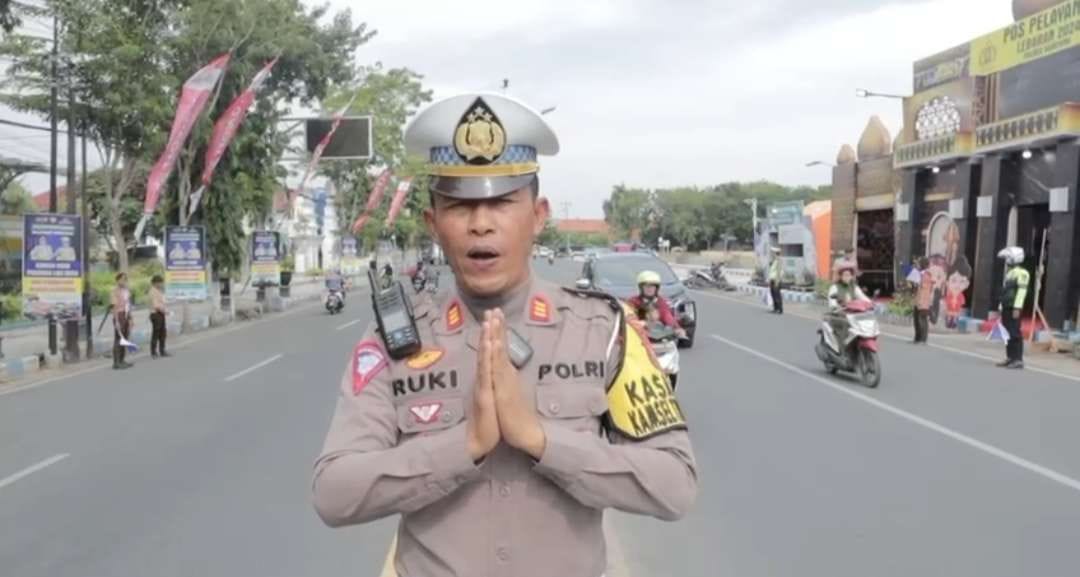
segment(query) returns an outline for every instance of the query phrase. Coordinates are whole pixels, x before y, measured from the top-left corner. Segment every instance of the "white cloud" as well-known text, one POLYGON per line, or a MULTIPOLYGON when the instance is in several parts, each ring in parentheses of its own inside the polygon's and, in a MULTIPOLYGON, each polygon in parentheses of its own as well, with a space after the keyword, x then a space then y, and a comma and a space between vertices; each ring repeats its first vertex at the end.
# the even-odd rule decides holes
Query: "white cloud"
MULTIPOLYGON (((511 79, 510 92, 538 107, 559 106, 550 119, 562 141, 561 155, 543 162, 544 191, 557 203, 572 200, 574 215, 597 217, 612 185, 620 182, 653 187, 764 178, 792 184, 828 182, 828 170, 804 168, 808 160, 832 160, 842 143, 855 143, 871 114, 879 114, 895 134, 902 121, 899 101, 856 99, 855 88, 910 94, 912 62, 1010 22, 1008 2, 988 8, 981 0, 892 1, 884 0, 771 0, 749 3, 696 0, 558 1, 515 3, 476 1, 370 3, 357 13, 380 32, 359 54, 362 61, 382 60, 387 66, 407 66, 422 73, 439 98, 459 91, 496 89, 503 78, 511 79)), ((352 3, 338 0, 335 7, 347 7, 352 3)))
POLYGON ((899 101, 854 98, 855 88, 910 94, 912 62, 1011 22, 1010 2, 977 0, 755 0, 545 0, 537 3, 488 0, 363 2, 330 0, 334 9, 348 9, 380 33, 358 53, 360 62, 382 61, 386 66, 406 66, 426 75, 425 83, 441 98, 462 91, 498 89, 503 77, 511 80, 510 93, 540 108, 557 105, 558 110, 549 117, 563 143, 560 155, 543 162, 544 191, 557 203, 572 200, 574 216, 601 216, 601 203, 616 182, 655 187, 765 178, 791 184, 828 182, 829 170, 804 168, 808 160, 833 160, 841 143, 855 143, 871 114, 879 114, 894 134, 902 122, 899 101))

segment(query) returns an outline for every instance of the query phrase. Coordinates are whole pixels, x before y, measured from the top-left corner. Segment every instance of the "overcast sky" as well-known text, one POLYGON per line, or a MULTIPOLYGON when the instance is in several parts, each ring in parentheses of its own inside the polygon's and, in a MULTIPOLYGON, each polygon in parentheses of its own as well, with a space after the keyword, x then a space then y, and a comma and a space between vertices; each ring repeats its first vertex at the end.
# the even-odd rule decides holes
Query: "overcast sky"
POLYGON ((855 98, 856 87, 901 94, 911 93, 912 62, 1012 22, 1009 0, 817 0, 548 0, 528 2, 489 0, 361 2, 329 0, 335 8, 352 7, 355 18, 366 21, 380 33, 359 53, 362 60, 409 67, 423 74, 437 98, 464 91, 498 89, 503 78, 510 78, 510 94, 539 108, 558 106, 549 116, 563 147, 558 157, 541 159, 543 187, 562 217, 561 202, 571 201, 571 217, 601 217, 601 204, 615 183, 652 187, 713 184, 731 180, 769 179, 787 184, 824 184, 832 179, 828 167, 806 168, 808 160, 834 161, 841 143, 856 143, 871 114, 879 114, 894 136, 902 123, 900 101, 855 98))
MULTIPOLYGON (((614 184, 650 187, 713 184, 731 180, 769 179, 787 184, 824 184, 832 178, 828 167, 805 168, 809 160, 833 161, 841 144, 856 143, 871 114, 879 114, 895 137, 902 123, 899 100, 855 98, 856 87, 889 93, 910 94, 912 62, 1012 22, 1009 0, 754 0, 539 0, 527 3, 498 0, 404 0, 369 2, 328 0, 334 8, 352 8, 354 16, 378 30, 378 35, 358 53, 360 62, 382 61, 387 67, 406 66, 422 73, 437 98, 465 91, 498 90, 504 77, 511 79, 509 93, 539 108, 558 106, 549 116, 563 147, 558 157, 542 159, 543 188, 562 217, 562 203, 569 200, 571 218, 602 217, 601 204, 614 184)), ((48 161, 48 137, 0 127, 0 154, 48 161)), ((29 182, 35 191, 47 188, 47 178, 35 177, 29 182)))

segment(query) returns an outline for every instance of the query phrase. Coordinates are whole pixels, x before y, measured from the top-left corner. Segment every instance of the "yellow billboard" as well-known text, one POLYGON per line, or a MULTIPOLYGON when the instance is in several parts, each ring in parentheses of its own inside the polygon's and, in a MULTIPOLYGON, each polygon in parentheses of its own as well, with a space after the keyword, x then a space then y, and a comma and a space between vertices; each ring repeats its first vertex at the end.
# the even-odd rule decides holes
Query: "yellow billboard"
POLYGON ((1050 55, 1080 44, 1080 0, 1069 0, 1017 21, 1009 26, 978 38, 971 42, 970 72, 976 76, 987 76, 1050 55))

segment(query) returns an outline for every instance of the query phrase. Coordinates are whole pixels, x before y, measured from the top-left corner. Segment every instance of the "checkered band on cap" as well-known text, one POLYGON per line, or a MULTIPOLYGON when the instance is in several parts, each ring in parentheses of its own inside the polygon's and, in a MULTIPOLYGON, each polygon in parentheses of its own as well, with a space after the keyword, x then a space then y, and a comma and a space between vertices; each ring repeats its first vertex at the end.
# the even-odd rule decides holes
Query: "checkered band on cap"
MULTIPOLYGON (((536 162, 538 153, 534 147, 522 145, 508 145, 502 155, 488 166, 492 166, 536 162)), ((430 154, 430 164, 437 166, 463 166, 468 165, 458 154, 452 146, 442 146, 432 148, 430 154)))

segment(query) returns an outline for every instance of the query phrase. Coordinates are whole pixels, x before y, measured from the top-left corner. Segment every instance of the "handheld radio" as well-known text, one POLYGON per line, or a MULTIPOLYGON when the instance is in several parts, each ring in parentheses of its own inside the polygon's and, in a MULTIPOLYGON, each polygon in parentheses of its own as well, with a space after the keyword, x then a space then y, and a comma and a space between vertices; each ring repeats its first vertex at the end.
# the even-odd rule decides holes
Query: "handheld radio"
POLYGON ((372 290, 372 297, 374 314, 382 340, 390 357, 395 360, 403 360, 421 351, 421 341, 411 307, 403 287, 399 281, 393 281, 386 289, 381 289, 373 271, 369 270, 368 275, 372 290))

